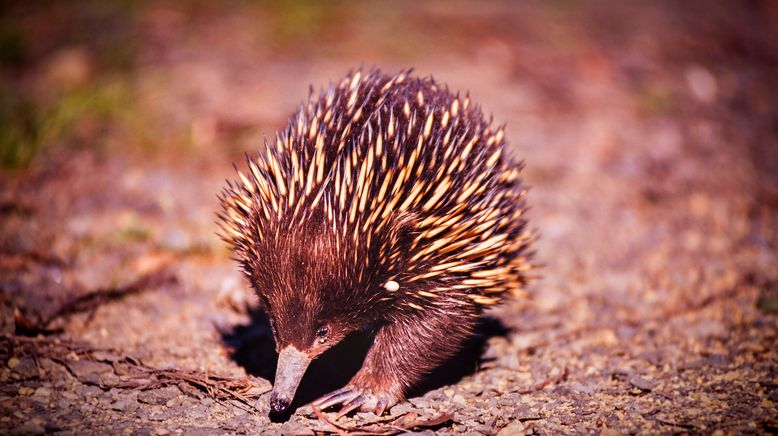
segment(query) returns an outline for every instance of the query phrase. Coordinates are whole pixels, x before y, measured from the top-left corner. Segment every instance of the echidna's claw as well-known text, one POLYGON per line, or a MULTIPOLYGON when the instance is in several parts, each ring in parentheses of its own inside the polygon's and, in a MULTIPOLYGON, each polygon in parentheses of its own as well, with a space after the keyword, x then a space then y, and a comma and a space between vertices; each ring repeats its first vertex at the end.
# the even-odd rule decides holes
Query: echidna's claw
POLYGON ((312 405, 322 410, 326 409, 338 404, 345 404, 360 396, 360 392, 354 390, 348 386, 332 392, 314 401, 312 405))
POLYGON ((374 413, 378 416, 382 416, 385 411, 388 405, 388 401, 387 400, 383 398, 379 398, 376 405, 374 413))
POLYGON ((340 419, 341 417, 346 415, 352 411, 362 406, 365 402, 365 396, 361 394, 355 398, 347 402, 344 402, 343 406, 340 410, 336 416, 336 420, 340 419))
POLYGON ((351 392, 352 390, 348 387, 344 387, 333 391, 315 400, 312 404, 319 407, 327 400, 334 397, 346 392, 351 392))
POLYGON ((385 394, 375 394, 369 389, 356 387, 351 384, 345 387, 332 392, 314 401, 312 405, 320 410, 324 410, 331 407, 339 405, 341 406, 336 416, 336 420, 356 410, 364 412, 372 412, 379 416, 383 414, 390 405, 396 403, 396 399, 385 394))

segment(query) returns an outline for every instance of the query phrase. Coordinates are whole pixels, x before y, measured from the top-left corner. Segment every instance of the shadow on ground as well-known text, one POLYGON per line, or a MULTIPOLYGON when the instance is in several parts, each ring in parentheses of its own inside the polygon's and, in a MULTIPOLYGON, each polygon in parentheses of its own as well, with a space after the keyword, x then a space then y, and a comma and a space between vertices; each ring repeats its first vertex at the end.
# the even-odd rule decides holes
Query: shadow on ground
MULTIPOLYGON (((344 386, 359 369, 372 343, 373 332, 361 331, 353 334, 312 362, 301 383, 293 404, 287 412, 273 418, 278 421, 285 421, 300 407, 327 393, 344 386)), ((221 334, 223 342, 231 351, 230 357, 249 374, 269 380, 273 384, 278 357, 268 319, 264 312, 253 308, 250 312, 250 323, 243 325, 237 325, 221 334)), ((490 337, 505 337, 510 332, 497 318, 484 316, 479 321, 475 333, 458 353, 435 370, 408 394, 408 398, 420 396, 429 391, 448 385, 455 384, 465 377, 474 374, 484 360, 482 356, 490 337)))

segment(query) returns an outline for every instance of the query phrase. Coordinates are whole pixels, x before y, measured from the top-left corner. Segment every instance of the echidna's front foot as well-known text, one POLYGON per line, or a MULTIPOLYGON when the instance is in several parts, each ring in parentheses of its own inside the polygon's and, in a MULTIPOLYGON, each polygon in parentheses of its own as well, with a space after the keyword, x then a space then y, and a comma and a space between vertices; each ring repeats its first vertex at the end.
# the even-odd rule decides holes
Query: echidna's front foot
POLYGON ((375 393, 367 388, 360 388, 354 385, 350 384, 342 388, 321 397, 312 403, 313 406, 321 410, 327 409, 334 406, 340 405, 340 409, 336 418, 337 419, 353 411, 358 409, 363 412, 372 412, 379 416, 383 414, 387 408, 396 404, 399 398, 387 393, 375 393))

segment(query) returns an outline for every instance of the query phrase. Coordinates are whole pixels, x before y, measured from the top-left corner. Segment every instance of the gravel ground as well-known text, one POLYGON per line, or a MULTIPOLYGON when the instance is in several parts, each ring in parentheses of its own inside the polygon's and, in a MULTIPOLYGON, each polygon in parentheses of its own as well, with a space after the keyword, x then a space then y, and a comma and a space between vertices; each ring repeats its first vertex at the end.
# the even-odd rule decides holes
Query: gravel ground
POLYGON ((400 432, 494 434, 625 433, 769 433, 778 431, 778 92, 778 9, 768 1, 743 4, 697 3, 426 3, 397 9, 375 3, 293 6, 234 3, 229 10, 195 2, 142 3, 129 10, 92 1, 37 9, 21 2, 4 11, 3 24, 25 38, 28 55, 17 65, 3 66, 1 78, 35 103, 63 111, 64 127, 42 134, 30 162, 5 166, 0 187, 0 433, 220 434, 225 433, 304 434, 359 431, 378 435, 400 432), (471 94, 497 120, 506 122, 512 155, 525 160, 532 226, 538 229, 537 257, 544 267, 527 300, 510 302, 486 314, 479 332, 466 349, 385 416, 318 417, 306 403, 345 382, 357 369, 367 338, 353 338, 320 359, 303 381, 294 414, 271 422, 267 416, 270 385, 276 358, 269 329, 223 244, 215 235, 216 194, 244 151, 250 151, 285 122, 312 83, 317 88, 362 63, 393 71, 407 66, 471 94), (130 41, 127 65, 119 50, 130 41))

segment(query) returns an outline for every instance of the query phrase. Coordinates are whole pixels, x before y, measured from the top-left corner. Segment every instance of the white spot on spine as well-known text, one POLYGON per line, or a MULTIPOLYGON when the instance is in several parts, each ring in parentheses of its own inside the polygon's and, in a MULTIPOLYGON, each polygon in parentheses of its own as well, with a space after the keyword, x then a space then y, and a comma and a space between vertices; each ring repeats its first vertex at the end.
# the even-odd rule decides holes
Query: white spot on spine
POLYGON ((390 292, 395 292, 399 290, 399 285, 396 281, 390 280, 385 283, 384 286, 385 289, 390 292))

